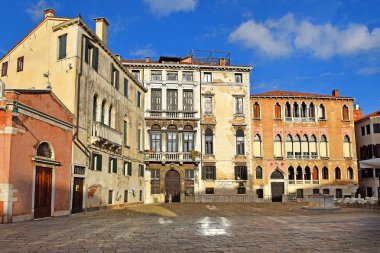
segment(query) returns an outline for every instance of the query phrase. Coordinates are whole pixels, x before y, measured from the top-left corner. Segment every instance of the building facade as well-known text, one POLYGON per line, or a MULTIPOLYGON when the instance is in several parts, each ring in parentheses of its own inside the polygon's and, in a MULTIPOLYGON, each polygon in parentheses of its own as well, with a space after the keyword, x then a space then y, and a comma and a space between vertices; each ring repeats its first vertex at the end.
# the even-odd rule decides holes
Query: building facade
POLYGON ((146 107, 146 129, 145 136, 147 176, 147 202, 190 201, 200 201, 203 195, 244 194, 249 187, 250 164, 249 97, 249 75, 252 68, 248 66, 231 66, 229 58, 208 58, 205 62, 191 54, 183 58, 177 57, 162 57, 154 62, 148 58, 144 60, 124 60, 123 64, 136 78, 140 80, 148 90, 145 101, 146 107))
POLYGON ((108 23, 105 18, 95 19, 96 32, 92 30, 80 17, 74 18, 67 18, 55 17, 53 9, 47 9, 43 20, 13 48, 1 58, 0 63, 2 70, 0 79, 10 88, 50 88, 70 111, 75 115, 74 124, 72 175, 71 181, 72 189, 71 208, 73 212, 81 212, 84 208, 89 209, 122 204, 143 202, 145 186, 144 177, 143 135, 144 129, 144 97, 146 90, 122 65, 119 58, 111 52, 107 45, 107 35, 108 23))
POLYGON ((362 197, 373 197, 380 198, 380 187, 379 183, 380 177, 380 110, 359 118, 355 122, 356 146, 359 162, 359 174, 360 192, 362 197))
POLYGON ((358 185, 358 173, 356 156, 355 137, 353 114, 353 98, 339 96, 338 91, 334 90, 332 95, 322 95, 283 91, 272 91, 251 95, 251 129, 254 178, 253 186, 258 198, 266 198, 273 201, 283 201, 283 197, 298 198, 306 198, 311 194, 330 194, 338 198, 355 195, 358 185))
MULTIPOLYGON (((50 90, 8 90, 0 99, 0 147, 1 151, 0 156, 0 214, 3 222, 12 222, 54 216, 66 215, 70 214, 70 196, 71 188, 70 184, 71 172, 73 115, 68 111, 50 90)), ((1 90, 3 95, 5 91, 1 90)))

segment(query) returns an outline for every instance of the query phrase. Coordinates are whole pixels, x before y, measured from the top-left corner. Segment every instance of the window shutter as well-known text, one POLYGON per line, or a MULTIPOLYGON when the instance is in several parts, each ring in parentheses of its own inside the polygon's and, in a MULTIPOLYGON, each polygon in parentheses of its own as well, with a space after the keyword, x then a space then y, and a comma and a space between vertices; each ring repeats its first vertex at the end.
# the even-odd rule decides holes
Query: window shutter
POLYGON ((247 180, 248 178, 247 171, 247 167, 244 167, 244 179, 247 180))
POLYGON ((89 63, 89 49, 88 51, 89 44, 89 40, 86 36, 84 45, 85 57, 85 62, 88 63, 89 63))
POLYGON ((128 79, 124 78, 124 96, 128 97, 128 79))
POLYGON ((112 165, 111 167, 112 163, 112 158, 110 158, 109 161, 109 168, 108 172, 111 173, 112 171, 112 165))
POLYGON ((117 160, 115 157, 113 160, 113 172, 116 173, 117 173, 117 160))
POLYGON ((118 91, 119 87, 119 72, 120 71, 116 70, 116 77, 114 78, 116 78, 115 82, 115 86, 118 91))
POLYGON ((234 168, 235 172, 235 180, 238 180, 238 167, 235 166, 234 168))
POLYGON ((99 49, 96 47, 94 47, 93 50, 93 56, 92 66, 97 72, 98 70, 98 63, 99 53, 99 49))
POLYGON ((202 180, 205 180, 206 178, 206 174, 205 176, 206 172, 206 167, 202 167, 202 180))
POLYGON ((113 63, 111 63, 110 66, 111 80, 111 85, 114 85, 114 74, 113 69, 114 71, 113 63))
POLYGON ((128 162, 128 175, 131 176, 132 176, 132 163, 130 162, 128 162))
POLYGON ((100 171, 102 170, 102 156, 101 155, 97 155, 97 170, 100 171))
POLYGON ((216 168, 214 165, 213 170, 213 178, 215 181, 216 177, 216 168))

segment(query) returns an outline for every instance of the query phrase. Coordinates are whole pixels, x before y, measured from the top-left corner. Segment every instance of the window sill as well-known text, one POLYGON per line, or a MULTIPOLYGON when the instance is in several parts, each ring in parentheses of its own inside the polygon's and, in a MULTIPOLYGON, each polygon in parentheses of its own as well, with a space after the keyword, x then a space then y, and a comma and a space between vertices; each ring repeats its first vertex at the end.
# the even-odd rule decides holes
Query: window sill
POLYGON ((354 158, 352 157, 344 157, 344 159, 348 160, 352 160, 354 158))
POLYGON ((327 121, 327 119, 323 118, 319 118, 318 121, 327 121))
POLYGON ((323 156, 319 157, 323 160, 328 160, 330 158, 328 157, 321 157, 323 156))
POLYGON ((275 118, 272 120, 278 121, 282 121, 284 119, 280 118, 275 118))
POLYGON ((128 145, 124 145, 125 148, 129 149, 132 148, 128 145))

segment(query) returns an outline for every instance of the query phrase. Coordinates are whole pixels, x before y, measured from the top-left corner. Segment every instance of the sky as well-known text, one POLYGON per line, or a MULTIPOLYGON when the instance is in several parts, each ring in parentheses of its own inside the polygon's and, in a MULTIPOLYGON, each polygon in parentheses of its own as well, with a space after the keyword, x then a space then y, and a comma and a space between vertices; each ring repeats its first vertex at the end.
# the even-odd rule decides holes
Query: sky
POLYGON ((2 24, 0 28, 0 57, 29 32, 43 17, 43 10, 49 7, 54 8, 58 17, 76 17, 80 15, 90 27, 94 28, 94 17, 104 17, 110 22, 108 46, 116 54, 120 54, 125 59, 143 59, 148 56, 155 60, 161 56, 187 56, 191 49, 227 51, 231 53, 231 65, 250 65, 254 67, 251 73, 251 94, 277 89, 322 94, 331 94, 332 89, 338 89, 341 96, 352 96, 366 114, 380 109, 380 0, 344 0, 340 1, 328 0, 196 0, 80 0, 2 0, 2 24))

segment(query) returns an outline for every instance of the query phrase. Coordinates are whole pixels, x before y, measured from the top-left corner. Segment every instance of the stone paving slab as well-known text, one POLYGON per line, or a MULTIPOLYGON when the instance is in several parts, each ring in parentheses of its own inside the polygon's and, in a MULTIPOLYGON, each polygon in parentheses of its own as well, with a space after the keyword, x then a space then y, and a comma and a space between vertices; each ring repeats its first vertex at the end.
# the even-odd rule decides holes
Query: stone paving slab
POLYGON ((367 209, 354 209, 344 208, 340 210, 326 211, 302 210, 302 205, 296 204, 269 203, 267 204, 162 204, 133 206, 122 209, 107 210, 47 219, 0 225, 0 252, 91 252, 95 253, 118 252, 143 252, 162 253, 179 252, 376 252, 380 252, 380 214, 367 209))

